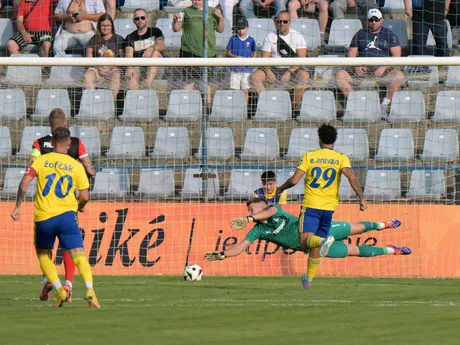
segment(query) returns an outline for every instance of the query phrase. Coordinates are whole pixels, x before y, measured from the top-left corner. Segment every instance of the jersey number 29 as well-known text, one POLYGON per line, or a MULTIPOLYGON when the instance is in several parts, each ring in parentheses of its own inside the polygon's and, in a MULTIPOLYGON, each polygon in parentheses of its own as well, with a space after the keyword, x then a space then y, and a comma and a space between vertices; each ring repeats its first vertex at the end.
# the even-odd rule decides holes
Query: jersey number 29
POLYGON ((313 180, 311 181, 310 186, 312 188, 321 188, 321 186, 322 185, 318 183, 318 181, 322 176, 322 178, 326 183, 322 188, 326 188, 330 186, 334 181, 335 180, 337 175, 337 171, 333 168, 329 168, 323 171, 320 167, 314 167, 311 171, 311 175, 313 176, 313 180))

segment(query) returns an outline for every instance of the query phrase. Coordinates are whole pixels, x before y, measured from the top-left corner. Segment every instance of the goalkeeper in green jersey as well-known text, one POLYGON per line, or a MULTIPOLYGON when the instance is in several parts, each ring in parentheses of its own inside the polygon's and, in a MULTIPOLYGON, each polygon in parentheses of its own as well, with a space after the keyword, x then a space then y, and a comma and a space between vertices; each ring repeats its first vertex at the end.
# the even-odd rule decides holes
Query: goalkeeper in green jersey
MULTIPOLYGON (((232 220, 232 229, 242 229, 251 221, 256 222, 256 224, 247 234, 243 241, 222 252, 217 251, 207 252, 204 258, 209 261, 223 260, 223 259, 240 255, 247 248, 258 239, 269 241, 285 248, 297 251, 301 251, 298 233, 299 219, 295 216, 283 210, 277 205, 268 205, 264 199, 260 198, 254 198, 247 202, 249 216, 238 218, 232 220)), ((357 223, 337 222, 332 222, 329 235, 334 237, 336 241, 332 244, 326 257, 333 258, 344 258, 348 256, 369 257, 384 255, 407 255, 411 254, 411 249, 406 247, 399 247, 392 245, 388 245, 385 247, 363 246, 350 244, 346 244, 342 241, 350 236, 357 235, 373 230, 382 230, 390 228, 396 228, 400 226, 401 222, 395 219, 383 222, 361 222, 357 223)), ((302 275, 302 281, 308 278, 304 275, 302 275)), ((309 253, 307 249, 304 253, 309 253)))

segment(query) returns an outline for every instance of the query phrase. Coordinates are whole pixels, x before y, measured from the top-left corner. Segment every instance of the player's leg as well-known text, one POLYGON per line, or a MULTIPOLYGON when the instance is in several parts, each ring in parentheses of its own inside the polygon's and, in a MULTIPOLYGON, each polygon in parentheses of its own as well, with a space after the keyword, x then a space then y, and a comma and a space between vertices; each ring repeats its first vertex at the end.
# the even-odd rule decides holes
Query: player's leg
POLYGON ((327 255, 328 258, 344 258, 348 256, 367 257, 372 257, 384 255, 411 255, 411 249, 407 247, 398 247, 391 245, 385 247, 363 246, 359 246, 350 244, 346 244, 342 242, 334 242, 331 247, 327 255))
POLYGON ((375 230, 379 231, 391 228, 396 228, 400 226, 402 222, 396 219, 390 219, 390 220, 382 222, 373 222, 365 221, 357 223, 350 223, 351 228, 351 232, 350 235, 356 235, 364 233, 375 230))
POLYGON ((66 249, 64 252, 63 261, 64 261, 65 277, 65 281, 64 288, 67 292, 68 296, 67 302, 71 303, 72 301, 72 295, 73 279, 75 271, 76 266, 70 254, 66 249))

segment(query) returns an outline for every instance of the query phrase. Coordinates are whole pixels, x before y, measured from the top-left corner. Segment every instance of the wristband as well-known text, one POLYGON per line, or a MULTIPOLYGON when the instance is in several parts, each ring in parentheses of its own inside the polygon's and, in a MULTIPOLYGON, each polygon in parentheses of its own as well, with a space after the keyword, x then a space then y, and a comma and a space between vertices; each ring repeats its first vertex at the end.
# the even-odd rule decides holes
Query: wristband
POLYGON ((253 222, 255 222, 256 221, 254 217, 250 215, 246 218, 249 218, 247 219, 253 222))

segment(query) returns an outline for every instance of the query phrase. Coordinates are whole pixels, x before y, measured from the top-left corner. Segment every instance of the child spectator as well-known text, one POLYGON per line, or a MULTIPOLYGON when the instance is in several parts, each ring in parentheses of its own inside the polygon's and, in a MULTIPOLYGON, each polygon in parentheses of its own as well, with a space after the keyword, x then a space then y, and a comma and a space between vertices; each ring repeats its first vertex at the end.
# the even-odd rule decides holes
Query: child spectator
POLYGON ((268 204, 286 204, 287 197, 287 193, 285 191, 280 194, 276 194, 276 190, 277 182, 276 175, 274 171, 266 171, 261 174, 261 179, 263 187, 258 189, 254 191, 254 196, 259 198, 263 198, 268 204))

